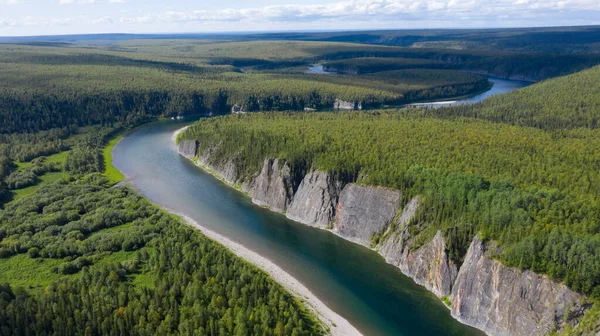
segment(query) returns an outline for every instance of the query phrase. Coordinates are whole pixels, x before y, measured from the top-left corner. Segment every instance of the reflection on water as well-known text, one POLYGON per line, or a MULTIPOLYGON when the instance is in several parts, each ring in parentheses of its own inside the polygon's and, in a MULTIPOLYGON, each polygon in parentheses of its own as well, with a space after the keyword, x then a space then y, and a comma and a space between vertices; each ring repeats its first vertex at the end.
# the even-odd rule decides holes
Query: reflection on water
POLYGON ((525 87, 533 83, 529 82, 512 80, 506 80, 493 77, 488 77, 488 80, 493 83, 492 88, 487 91, 471 96, 455 100, 450 100, 433 102, 409 104, 408 107, 413 107, 436 108, 447 106, 453 106, 477 103, 482 101, 494 95, 503 94, 525 87))
POLYGON ((223 235, 270 259, 300 281, 333 310, 345 318, 366 335, 481 335, 479 331, 455 321, 450 315, 448 310, 437 298, 405 276, 396 268, 386 264, 383 258, 371 250, 344 240, 326 231, 313 228, 293 222, 282 216, 251 204, 247 197, 200 170, 190 162, 178 155, 171 141, 172 132, 186 124, 180 121, 164 121, 142 127, 124 138, 113 151, 115 166, 125 174, 139 191, 151 201, 185 214, 198 222, 223 235))
MULTIPOLYGON (((461 324, 451 317, 448 310, 437 298, 405 276, 396 268, 386 264, 383 258, 371 250, 344 240, 328 232, 292 222, 283 216, 253 205, 247 197, 202 171, 190 162, 178 155, 171 141, 172 132, 190 122, 176 121, 164 121, 144 126, 124 138, 113 150, 114 164, 144 196, 156 203, 187 215, 198 222, 223 235, 268 258, 300 281, 332 309, 345 318, 366 335, 483 335, 480 331, 461 324)), ((509 92, 530 84, 525 82, 489 78, 495 84, 489 91, 459 100, 412 105, 435 107, 478 102, 492 95, 509 92)), ((309 73, 329 74, 320 66, 309 67, 309 73)))

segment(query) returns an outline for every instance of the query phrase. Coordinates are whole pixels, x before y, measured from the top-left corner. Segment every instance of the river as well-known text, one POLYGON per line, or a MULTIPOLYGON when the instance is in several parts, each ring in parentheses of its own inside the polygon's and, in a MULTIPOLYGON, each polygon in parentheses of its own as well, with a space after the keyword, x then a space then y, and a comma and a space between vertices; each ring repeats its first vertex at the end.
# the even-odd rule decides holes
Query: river
MULTIPOLYGON (((455 99, 449 99, 431 102, 415 103, 406 105, 404 106, 413 107, 436 108, 447 106, 452 106, 470 104, 480 102, 490 97, 495 95, 507 93, 516 89, 522 88, 532 84, 531 82, 516 80, 503 79, 491 76, 486 76, 492 84, 489 90, 482 92, 455 99)), ((335 72, 325 71, 322 65, 312 65, 305 72, 311 74, 334 75, 338 73, 335 72)))
POLYGON ((206 173, 178 154, 171 138, 174 131, 193 121, 162 121, 143 126, 122 139, 113 151, 113 164, 127 176, 129 182, 146 197, 155 203, 186 215, 212 230, 268 258, 301 282, 328 306, 366 335, 484 335, 480 331, 460 323, 452 318, 449 311, 439 299, 404 275, 396 268, 385 263, 384 259, 375 252, 340 238, 326 231, 309 227, 289 220, 283 216, 252 204, 249 198, 206 173))

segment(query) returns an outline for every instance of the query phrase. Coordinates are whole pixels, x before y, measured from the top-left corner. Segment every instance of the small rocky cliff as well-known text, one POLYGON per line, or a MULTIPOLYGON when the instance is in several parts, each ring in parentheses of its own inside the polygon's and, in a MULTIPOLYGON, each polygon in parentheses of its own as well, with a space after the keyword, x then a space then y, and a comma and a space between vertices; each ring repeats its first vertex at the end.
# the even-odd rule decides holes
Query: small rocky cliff
POLYGON ((585 311, 584 297, 542 275, 507 267, 492 257, 489 251, 493 250, 478 238, 473 239, 462 266, 457 265, 449 258, 443 233, 438 231, 431 241, 416 247, 409 232, 409 228, 421 203, 419 198, 403 200, 401 192, 391 189, 353 184, 343 185, 326 172, 311 170, 298 182, 294 181, 291 166, 274 158, 265 159, 261 171, 253 177, 242 181, 236 175, 236 167, 232 159, 222 164, 212 164, 210 159, 216 148, 199 149, 197 141, 183 141, 178 146, 179 153, 193 160, 231 185, 239 187, 251 196, 254 203, 284 214, 289 218, 304 224, 325 229, 330 229, 341 237, 377 250, 387 261, 441 298, 448 298, 451 302, 451 314, 460 321, 486 331, 489 335, 523 335, 532 336, 543 335, 561 328, 566 322, 565 317, 580 315, 585 311))

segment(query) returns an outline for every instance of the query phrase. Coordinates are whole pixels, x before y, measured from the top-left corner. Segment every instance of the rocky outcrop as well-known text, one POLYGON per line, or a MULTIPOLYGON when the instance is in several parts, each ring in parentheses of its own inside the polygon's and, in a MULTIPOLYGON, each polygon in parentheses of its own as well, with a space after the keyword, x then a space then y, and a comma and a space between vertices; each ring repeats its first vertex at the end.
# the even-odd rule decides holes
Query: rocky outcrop
POLYGON ((198 147, 197 151, 198 153, 197 163, 204 168, 209 170, 227 183, 231 185, 237 185, 236 176, 236 167, 232 159, 227 160, 225 163, 221 164, 211 162, 211 159, 219 146, 215 146, 215 147, 203 149, 198 147))
POLYGON ((336 99, 334 103, 333 108, 336 110, 362 110, 362 104, 353 102, 345 101, 338 99, 336 99))
POLYGON ((291 204, 288 209, 286 215, 288 218, 307 225, 324 228, 328 227, 333 223, 336 213, 335 213, 341 188, 340 182, 335 182, 329 174, 316 170, 311 170, 304 178, 301 182, 291 204))
POLYGON ((581 315, 585 310, 584 297, 542 275, 507 267, 492 258, 487 246, 479 238, 474 239, 460 268, 449 258, 445 240, 440 230, 430 242, 416 248, 408 228, 419 223, 412 223, 420 204, 419 198, 411 199, 398 214, 402 194, 395 190, 377 187, 349 184, 343 187, 330 174, 312 169, 295 188, 291 166, 274 158, 266 159, 260 172, 256 177, 245 181, 236 181, 236 165, 232 158, 221 165, 211 164, 211 159, 218 147, 200 150, 196 141, 179 143, 178 149, 181 154, 192 159, 196 157, 199 164, 207 168, 230 184, 240 187, 250 195, 254 203, 268 207, 273 211, 285 213, 288 218, 316 227, 327 228, 333 223, 333 231, 341 237, 369 247, 377 241, 376 249, 388 262, 440 297, 450 297, 452 306, 452 315, 462 322, 481 329, 492 335, 544 335, 561 327, 565 316, 581 315))
POLYGON ((494 335, 545 335, 554 330, 564 322, 565 311, 575 312, 581 309, 584 298, 561 284, 556 283, 544 276, 528 271, 524 271, 504 266, 499 262, 486 256, 486 246, 477 236, 471 244, 452 290, 452 315, 461 322, 474 326, 494 335))
POLYGON ((407 204, 398 220, 395 224, 396 232, 387 233, 381 242, 379 252, 386 260, 388 263, 400 268, 401 271, 415 280, 415 282, 425 287, 439 297, 449 296, 458 272, 458 267, 450 259, 446 250, 446 244, 441 232, 439 230, 431 242, 413 251, 409 248, 412 244, 407 225, 414 216, 418 207, 420 202, 418 198, 414 198, 407 204))
POLYGON ((291 169, 287 163, 280 164, 279 160, 275 158, 270 158, 265 160, 260 174, 246 187, 251 196, 254 203, 259 205, 268 207, 273 211, 282 213, 286 211, 294 196, 293 181, 291 174, 291 169))
POLYGON ((189 159, 193 159, 197 154, 198 145, 198 141, 194 140, 184 140, 186 141, 181 141, 178 146, 178 152, 185 157, 189 159))
POLYGON ((367 246, 371 246, 374 235, 380 235, 388 226, 394 218, 400 205, 401 193, 395 190, 378 187, 365 186, 354 184, 349 184, 342 190, 336 210, 336 220, 333 228, 335 233, 347 239, 361 244, 367 246))

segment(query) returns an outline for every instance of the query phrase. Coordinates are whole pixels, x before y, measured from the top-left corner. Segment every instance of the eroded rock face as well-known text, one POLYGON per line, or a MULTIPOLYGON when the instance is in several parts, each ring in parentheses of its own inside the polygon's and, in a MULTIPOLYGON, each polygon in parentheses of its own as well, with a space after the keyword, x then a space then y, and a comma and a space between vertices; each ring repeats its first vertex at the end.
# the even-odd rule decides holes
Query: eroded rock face
POLYGON ((287 162, 280 166, 279 160, 275 158, 267 158, 264 162, 261 172, 253 181, 251 187, 247 188, 252 197, 253 202, 259 205, 268 207, 273 211, 282 213, 286 211, 294 196, 293 183, 291 175, 291 170, 287 162))
POLYGON ((486 257, 486 246, 477 236, 471 244, 453 287, 452 300, 452 315, 460 321, 472 325, 485 331, 492 335, 544 335, 555 330, 561 323, 567 309, 572 312, 580 310, 582 306, 584 298, 561 284, 556 283, 544 276, 536 274, 530 271, 524 271, 504 266, 500 262, 486 257))
POLYGON ((383 242, 379 251, 385 258, 387 262, 399 268, 406 275, 410 277, 417 283, 425 287, 439 297, 449 296, 458 272, 457 266, 450 260, 446 251, 446 244, 441 232, 438 232, 432 241, 418 249, 410 251, 403 239, 407 236, 407 230, 401 235, 389 238, 383 242))
POLYGON ((237 185, 236 176, 236 167, 231 158, 223 164, 215 164, 211 163, 211 159, 218 147, 219 146, 215 146, 215 147, 203 149, 198 147, 197 152, 199 153, 197 163, 211 170, 226 182, 231 185, 237 185))
POLYGON ((342 191, 339 183, 326 173, 314 170, 309 172, 295 190, 289 165, 280 163, 277 159, 266 159, 259 175, 247 181, 236 181, 236 166, 232 159, 219 166, 210 165, 210 159, 218 147, 201 150, 196 141, 182 141, 177 150, 188 159, 198 156, 198 163, 212 170, 230 184, 239 186, 251 196, 254 203, 268 207, 277 212, 287 212, 286 217, 305 224, 325 228, 333 221, 333 231, 342 237, 370 247, 373 235, 383 234, 377 247, 380 254, 391 264, 440 297, 447 296, 451 298, 453 316, 462 322, 479 328, 491 335, 544 335, 561 327, 566 312, 585 312, 584 297, 542 275, 507 267, 488 256, 485 244, 477 238, 473 240, 460 270, 448 257, 445 241, 441 232, 437 232, 432 241, 413 251, 409 248, 412 244, 407 225, 414 217, 420 205, 418 197, 410 200, 400 214, 396 217, 402 194, 397 191, 384 188, 349 184, 342 191))
POLYGON ((188 140, 184 141, 181 141, 178 146, 178 153, 189 159, 193 159, 196 156, 198 147, 198 141, 194 140, 188 140))
POLYGON ((341 236, 366 246, 372 246, 372 236, 382 233, 393 220, 398 210, 400 204, 401 192, 385 188, 349 184, 344 187, 341 193, 336 210, 336 221, 334 225, 334 231, 341 236))
POLYGON ((304 178, 301 182, 290 206, 287 211, 286 216, 291 219, 307 225, 325 228, 332 224, 335 218, 335 212, 340 190, 340 184, 335 182, 329 174, 316 170, 311 170, 304 178))

